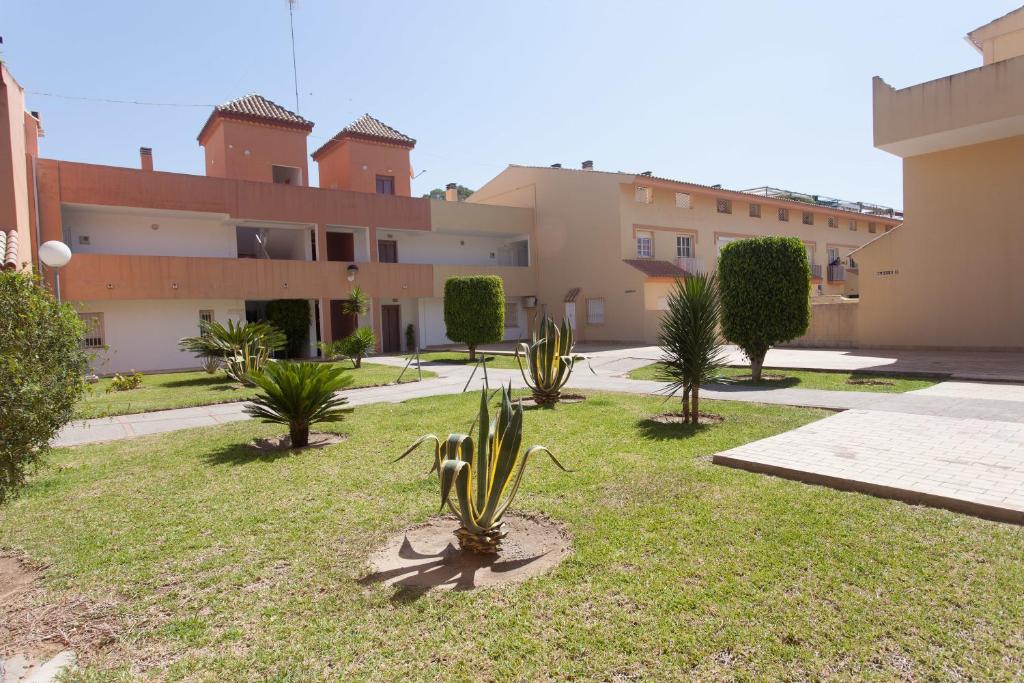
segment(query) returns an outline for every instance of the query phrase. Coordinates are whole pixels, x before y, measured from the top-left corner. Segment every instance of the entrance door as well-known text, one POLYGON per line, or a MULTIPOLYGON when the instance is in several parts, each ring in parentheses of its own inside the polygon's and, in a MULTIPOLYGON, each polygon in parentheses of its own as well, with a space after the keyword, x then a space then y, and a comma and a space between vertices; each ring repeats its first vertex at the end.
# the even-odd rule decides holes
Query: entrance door
POLYGON ((565 302, 565 318, 569 323, 571 329, 575 331, 577 327, 576 322, 576 307, 575 302, 565 302))
POLYGON ((381 345, 383 353, 399 353, 401 350, 400 327, 400 305, 381 305, 381 345))
POLYGON ((357 316, 350 314, 342 313, 342 307, 343 301, 339 300, 330 300, 331 330, 331 341, 341 340, 347 337, 355 331, 358 325, 358 321, 357 316))

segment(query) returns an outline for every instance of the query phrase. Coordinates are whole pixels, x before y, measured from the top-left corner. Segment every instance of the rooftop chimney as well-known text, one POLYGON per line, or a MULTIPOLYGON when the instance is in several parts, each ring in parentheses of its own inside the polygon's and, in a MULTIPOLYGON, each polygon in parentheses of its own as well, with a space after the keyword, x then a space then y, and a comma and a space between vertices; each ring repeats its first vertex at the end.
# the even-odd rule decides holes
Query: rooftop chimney
POLYGON ((553 163, 555 164, 551 164, 551 168, 562 168, 562 164, 560 163, 553 163))
POLYGON ((144 147, 140 147, 140 157, 141 169, 145 171, 153 171, 153 165, 152 148, 144 147))
POLYGON ((445 196, 445 200, 451 202, 455 202, 459 201, 458 194, 457 183, 449 183, 446 185, 445 196))
POLYGON ((582 170, 586 170, 588 171, 593 170, 593 166, 594 162, 591 160, 587 160, 582 162, 582 170))

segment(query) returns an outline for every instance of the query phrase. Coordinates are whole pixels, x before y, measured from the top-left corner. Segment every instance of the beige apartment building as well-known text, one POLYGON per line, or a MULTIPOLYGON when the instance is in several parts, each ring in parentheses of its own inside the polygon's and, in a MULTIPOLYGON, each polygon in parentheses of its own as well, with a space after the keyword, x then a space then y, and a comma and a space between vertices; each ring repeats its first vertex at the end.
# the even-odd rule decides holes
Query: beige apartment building
POLYGON ((533 242, 540 313, 573 320, 579 340, 655 343, 667 294, 674 281, 690 272, 715 270, 719 249, 731 240, 772 234, 798 237, 804 242, 812 268, 812 292, 815 297, 857 294, 857 262, 849 254, 900 223, 901 213, 884 207, 768 188, 737 191, 657 177, 650 173, 600 172, 589 160, 577 169, 512 165, 471 195, 469 203, 524 207, 534 210, 536 224, 533 242))
POLYGON ((825 309, 815 306, 808 344, 960 349, 1024 350, 1024 229, 1019 199, 1024 185, 1024 11, 1023 7, 969 33, 966 39, 982 56, 982 67, 898 90, 876 77, 874 81, 874 146, 903 158, 906 222, 852 254, 859 265, 859 302, 847 302, 825 309))

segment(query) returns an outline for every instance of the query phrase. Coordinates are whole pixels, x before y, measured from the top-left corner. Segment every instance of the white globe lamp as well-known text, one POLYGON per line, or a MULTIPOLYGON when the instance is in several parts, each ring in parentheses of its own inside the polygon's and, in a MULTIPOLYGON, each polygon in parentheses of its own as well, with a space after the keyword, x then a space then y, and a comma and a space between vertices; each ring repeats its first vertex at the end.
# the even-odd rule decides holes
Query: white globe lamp
POLYGON ((60 302, 60 280, 59 269, 67 265, 72 257, 72 253, 67 244, 57 240, 51 240, 41 244, 38 251, 40 261, 47 267, 55 270, 55 293, 57 301, 60 302))

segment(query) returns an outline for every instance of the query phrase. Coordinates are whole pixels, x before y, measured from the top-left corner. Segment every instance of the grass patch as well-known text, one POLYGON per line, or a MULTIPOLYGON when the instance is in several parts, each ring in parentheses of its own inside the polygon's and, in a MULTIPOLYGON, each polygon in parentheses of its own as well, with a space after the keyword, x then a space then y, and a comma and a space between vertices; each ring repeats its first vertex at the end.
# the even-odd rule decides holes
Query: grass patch
MULTIPOLYGON (((112 380, 107 378, 91 385, 76 411, 76 418, 90 418, 146 412, 156 410, 207 405, 252 399, 259 391, 256 387, 244 387, 219 372, 213 375, 201 371, 196 372, 168 373, 145 375, 139 388, 127 391, 106 392, 112 380)), ((352 368, 350 363, 343 363, 353 378, 353 388, 381 385, 396 382, 402 368, 364 362, 361 368, 352 368)), ((416 380, 417 374, 412 367, 402 378, 403 383, 416 380)), ((423 377, 435 377, 436 373, 424 370, 423 377)))
POLYGON ((544 443, 575 473, 565 474, 543 459, 530 463, 516 509, 550 515, 573 533, 574 554, 549 574, 501 589, 420 595, 360 583, 369 554, 398 530, 436 514, 438 491, 426 454, 390 463, 420 433, 467 429, 476 413, 478 396, 473 393, 358 408, 344 423, 319 427, 348 433, 345 443, 297 454, 253 452, 246 443, 284 430, 251 422, 56 451, 22 496, 0 510, 0 544, 49 562, 45 583, 54 596, 118 597, 117 617, 126 628, 110 649, 87 658, 68 680, 544 680, 554 675, 565 680, 1010 680, 1022 672, 1024 529, 951 513, 714 466, 707 456, 826 416, 819 410, 710 401, 701 404, 725 421, 708 427, 656 424, 645 419, 666 409, 660 398, 594 393, 583 403, 527 413, 526 444, 544 443))
MULTIPOLYGON (((420 352, 421 363, 470 364, 468 352, 447 351, 420 352)), ((519 365, 513 355, 485 354, 479 351, 477 356, 486 355, 488 368, 505 369, 518 369, 519 365)))
MULTIPOLYGON (((738 378, 729 383, 744 386, 758 386, 776 388, 790 387, 839 391, 865 391, 885 393, 900 393, 929 387, 941 381, 937 379, 906 376, 904 375, 788 369, 784 368, 763 368, 764 375, 784 376, 782 379, 764 379, 756 384, 749 378, 750 372, 749 367, 728 367, 721 370, 719 374, 729 378, 738 378)), ((658 372, 661 363, 654 363, 633 370, 629 374, 630 379, 651 380, 659 380, 658 372)))

